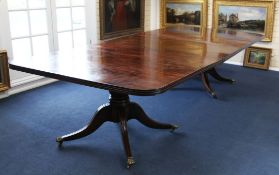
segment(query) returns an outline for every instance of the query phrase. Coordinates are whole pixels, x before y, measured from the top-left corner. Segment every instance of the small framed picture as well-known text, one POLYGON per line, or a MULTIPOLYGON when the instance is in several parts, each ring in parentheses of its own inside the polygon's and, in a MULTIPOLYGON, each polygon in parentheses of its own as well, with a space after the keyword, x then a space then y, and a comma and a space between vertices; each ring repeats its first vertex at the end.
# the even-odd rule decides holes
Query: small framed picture
POLYGON ((106 39, 122 36, 144 31, 144 18, 145 0, 100 0, 100 28, 101 40, 106 39))
POLYGON ((271 57, 272 49, 256 47, 250 47, 246 49, 244 61, 244 65, 245 67, 249 67, 261 69, 268 70, 269 68, 270 61, 271 57))
POLYGON ((7 52, 5 51, 0 50, 0 92, 7 90, 10 88, 10 80, 9 76, 8 61, 7 52))

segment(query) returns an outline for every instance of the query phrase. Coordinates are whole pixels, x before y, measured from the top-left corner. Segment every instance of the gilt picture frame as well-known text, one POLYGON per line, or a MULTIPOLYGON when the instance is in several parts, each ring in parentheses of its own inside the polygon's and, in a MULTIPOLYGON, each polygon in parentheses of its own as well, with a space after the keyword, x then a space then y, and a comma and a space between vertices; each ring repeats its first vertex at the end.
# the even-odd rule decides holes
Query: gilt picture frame
POLYGON ((8 90, 10 87, 10 81, 8 65, 8 59, 7 52, 2 50, 0 50, 0 92, 2 92, 8 90))
POLYGON ((145 2, 145 0, 100 0, 99 4, 100 12, 100 38, 101 40, 113 38, 145 31, 144 30, 145 2))
POLYGON ((184 25, 198 27, 205 28, 207 27, 208 5, 208 1, 206 0, 161 0, 160 22, 160 26, 163 28, 168 26, 177 25, 184 25))
POLYGON ((244 61, 243 65, 246 67, 256 68, 259 69, 268 70, 269 68, 272 51, 273 50, 268 48, 254 47, 250 47, 246 49, 245 54, 244 61))
POLYGON ((226 28, 238 30, 242 30, 248 32, 263 34, 266 37, 261 41, 267 42, 271 42, 272 40, 274 21, 275 4, 274 0, 252 0, 254 1, 248 0, 213 0, 213 29, 226 29, 226 28))

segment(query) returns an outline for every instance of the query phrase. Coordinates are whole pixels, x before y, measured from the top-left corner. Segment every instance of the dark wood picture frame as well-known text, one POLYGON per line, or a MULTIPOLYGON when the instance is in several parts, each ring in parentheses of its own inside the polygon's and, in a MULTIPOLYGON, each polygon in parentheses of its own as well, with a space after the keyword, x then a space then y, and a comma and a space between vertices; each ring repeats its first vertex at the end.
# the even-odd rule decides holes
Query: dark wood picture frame
POLYGON ((269 68, 272 51, 273 50, 268 48, 254 47, 250 47, 245 50, 244 66, 247 67, 255 68, 259 69, 268 70, 269 68), (253 60, 250 59, 252 59, 251 57, 253 53, 253 60), (262 55, 259 55, 260 54, 262 55))
POLYGON ((8 90, 10 87, 10 79, 9 75, 8 60, 7 52, 5 51, 0 50, 0 92, 8 90))
MULTIPOLYGON (((144 30, 144 26, 145 6, 145 0, 134 0, 136 5, 135 5, 134 9, 135 13, 134 18, 128 20, 132 21, 136 21, 136 22, 130 25, 129 27, 128 23, 126 28, 122 26, 121 29, 112 29, 114 27, 108 27, 109 25, 107 21, 110 20, 112 21, 112 17, 107 14, 107 11, 112 10, 114 10, 114 15, 116 12, 116 6, 118 2, 119 1, 121 1, 122 4, 124 0, 104 0, 100 0, 99 4, 100 12, 100 38, 101 40, 118 37, 136 33, 139 32, 143 32, 144 30), (109 9, 108 6, 109 1, 114 3, 114 8, 110 7, 109 9)), ((126 2, 130 1, 126 0, 126 2)))

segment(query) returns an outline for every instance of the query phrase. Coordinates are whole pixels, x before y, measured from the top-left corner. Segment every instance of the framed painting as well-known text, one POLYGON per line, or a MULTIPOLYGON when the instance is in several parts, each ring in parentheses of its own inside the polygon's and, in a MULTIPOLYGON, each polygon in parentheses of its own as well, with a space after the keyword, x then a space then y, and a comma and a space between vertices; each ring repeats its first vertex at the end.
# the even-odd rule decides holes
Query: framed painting
POLYGON ((5 51, 0 50, 0 92, 7 90, 10 88, 10 80, 9 76, 8 61, 7 52, 5 51))
POLYGON ((174 25, 185 25, 190 26, 201 27, 206 28, 207 26, 207 0, 161 0, 161 8, 160 19, 161 27, 164 27, 174 25))
POLYGON ((101 40, 106 39, 127 35, 139 32, 144 31, 144 14, 145 0, 100 0, 99 5, 100 3, 100 28, 101 40))
POLYGON ((254 1, 248 0, 214 0, 213 11, 213 28, 217 29, 224 29, 228 28, 230 29, 241 30, 249 32, 257 33, 265 35, 264 41, 272 41, 274 18, 275 4, 274 0, 252 0, 254 1))
POLYGON ((245 67, 249 67, 261 69, 268 70, 270 62, 272 51, 272 49, 256 47, 250 47, 246 49, 244 61, 244 65, 245 67))

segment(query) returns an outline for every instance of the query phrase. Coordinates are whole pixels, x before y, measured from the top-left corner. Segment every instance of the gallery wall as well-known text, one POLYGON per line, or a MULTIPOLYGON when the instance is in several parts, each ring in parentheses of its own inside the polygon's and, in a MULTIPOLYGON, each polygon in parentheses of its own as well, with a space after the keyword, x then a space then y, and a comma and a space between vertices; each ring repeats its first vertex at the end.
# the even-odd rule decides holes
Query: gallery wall
MULTIPOLYGON (((264 47, 273 49, 272 54, 271 62, 270 65, 270 69, 279 71, 279 0, 274 0, 276 1, 275 16, 273 34, 273 41, 271 42, 260 42, 255 44, 254 46, 264 47)), ((245 52, 243 51, 237 55, 229 60, 228 63, 234 64, 241 65, 243 64, 244 54, 245 52)), ((211 27, 212 25, 212 18, 213 4, 213 0, 209 0, 208 7, 208 26, 211 27)))
MULTIPOLYGON (((275 12, 274 11, 275 16, 273 32, 273 41, 271 42, 260 42, 255 44, 254 46, 269 48, 273 49, 271 61, 270 66, 270 70, 274 70, 279 71, 279 0, 274 0, 276 1, 276 5, 275 12)), ((243 62, 245 51, 242 51, 242 52, 238 54, 229 60, 228 59, 227 63, 239 65, 243 65, 243 62)), ((213 7, 213 0, 208 0, 208 27, 210 28, 212 27, 213 7)), ((156 5, 160 7, 160 3, 159 3, 156 5)), ((157 17, 157 20, 160 20, 160 17, 157 17)), ((152 7, 152 10, 156 9, 152 7)), ((159 28, 159 27, 160 26, 156 27, 159 28)))

